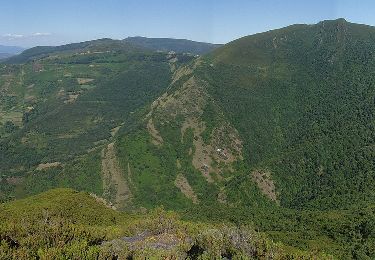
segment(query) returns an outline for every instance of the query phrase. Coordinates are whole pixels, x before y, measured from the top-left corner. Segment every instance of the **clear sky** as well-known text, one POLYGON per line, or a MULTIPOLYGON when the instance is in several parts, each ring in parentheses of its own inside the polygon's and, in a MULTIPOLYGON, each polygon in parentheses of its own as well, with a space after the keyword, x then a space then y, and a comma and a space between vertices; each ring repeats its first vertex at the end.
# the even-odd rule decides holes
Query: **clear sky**
POLYGON ((184 38, 199 41, 219 43, 226 43, 239 37, 282 27, 296 23, 315 23, 322 20, 338 18, 342 17, 352 22, 375 25, 375 0, 242 0, 0 0, 0 44, 7 45, 17 45, 27 47, 38 45, 57 45, 106 37, 119 39, 134 36, 184 38))

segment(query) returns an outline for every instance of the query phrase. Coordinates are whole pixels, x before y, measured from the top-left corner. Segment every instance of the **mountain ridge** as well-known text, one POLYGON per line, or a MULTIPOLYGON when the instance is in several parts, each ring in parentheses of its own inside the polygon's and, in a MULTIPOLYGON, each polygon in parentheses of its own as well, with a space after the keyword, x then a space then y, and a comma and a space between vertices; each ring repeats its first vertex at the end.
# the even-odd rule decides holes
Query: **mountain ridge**
POLYGON ((13 57, 6 57, 5 63, 11 64, 14 63, 22 63, 46 57, 55 53, 74 52, 88 50, 97 51, 107 45, 105 48, 113 50, 123 50, 130 49, 144 51, 148 50, 151 51, 162 51, 166 52, 173 51, 179 53, 189 53, 197 55, 204 54, 220 46, 219 44, 213 44, 182 39, 162 38, 131 37, 130 37, 123 40, 114 40, 109 38, 105 38, 87 41, 76 43, 72 43, 59 46, 38 46, 28 49, 23 49, 22 53, 13 57))
POLYGON ((128 42, 154 50, 159 51, 172 51, 180 53, 189 53, 198 55, 202 55, 207 53, 223 45, 220 44, 215 44, 203 42, 199 42, 185 39, 163 38, 152 38, 136 36, 137 37, 128 37, 122 41, 128 42))
POLYGON ((5 170, 0 181, 1 200, 24 197, 55 187, 69 187, 92 192, 115 204, 120 210, 133 211, 151 209, 158 205, 180 212, 187 219, 201 220, 230 221, 239 225, 251 223, 276 240, 295 247, 321 250, 341 258, 373 257, 374 181, 374 97, 375 28, 336 20, 310 25, 296 25, 238 39, 199 57, 189 54, 158 52, 104 39, 104 46, 73 48, 40 57, 26 64, 6 64, 2 69, 2 95, 1 112, 4 116, 0 131, 0 169, 5 170), (113 44, 120 49, 112 53, 113 44))

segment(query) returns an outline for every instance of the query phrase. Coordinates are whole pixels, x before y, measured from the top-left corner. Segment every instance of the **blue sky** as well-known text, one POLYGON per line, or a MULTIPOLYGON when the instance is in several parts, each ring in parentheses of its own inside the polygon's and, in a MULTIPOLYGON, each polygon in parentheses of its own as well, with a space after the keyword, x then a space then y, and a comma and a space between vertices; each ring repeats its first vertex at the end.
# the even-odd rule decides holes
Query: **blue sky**
POLYGON ((282 27, 296 23, 315 23, 322 20, 342 17, 352 22, 375 25, 375 1, 369 0, 358 1, 354 0, 229 0, 106 0, 2 0, 0 4, 0 44, 7 45, 16 45, 28 47, 38 45, 55 45, 107 37, 117 39, 122 39, 131 36, 185 38, 193 40, 220 43, 225 43, 243 36, 282 27))

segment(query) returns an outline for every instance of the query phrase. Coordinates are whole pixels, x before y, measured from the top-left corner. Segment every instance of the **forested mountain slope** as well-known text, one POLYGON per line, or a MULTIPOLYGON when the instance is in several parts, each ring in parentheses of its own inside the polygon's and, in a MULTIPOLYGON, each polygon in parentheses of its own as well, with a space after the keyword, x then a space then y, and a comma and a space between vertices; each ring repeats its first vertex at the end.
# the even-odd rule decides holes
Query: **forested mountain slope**
POLYGON ((212 53, 209 58, 212 65, 204 72, 210 83, 210 91, 245 140, 244 147, 247 152, 248 165, 252 168, 267 170, 275 181, 281 204, 290 207, 301 208, 349 208, 353 205, 373 203, 374 195, 373 187, 374 182, 375 156, 375 115, 374 44, 375 31, 373 27, 348 23, 342 19, 332 21, 324 21, 315 25, 297 25, 239 39, 212 53))
MULTIPOLYGON (((147 148, 164 167, 160 170, 157 165, 141 166, 147 155, 143 149, 135 156, 137 149, 126 145, 141 145, 131 138, 135 133, 126 134, 122 139, 126 148, 118 147, 121 157, 125 159, 123 167, 126 171, 133 163, 142 168, 135 178, 146 172, 164 174, 171 173, 170 185, 179 171, 194 172, 189 181, 196 182, 202 177, 203 192, 207 192, 207 186, 214 184, 215 196, 225 196, 224 186, 235 180, 240 182, 249 177, 271 201, 286 207, 327 209, 350 208, 353 202, 365 205, 372 202, 374 194, 372 187, 374 175, 374 87, 372 66, 374 62, 372 41, 375 31, 372 27, 351 24, 343 20, 321 22, 316 25, 297 25, 239 39, 188 65, 181 68, 174 73, 172 82, 167 91, 152 104, 148 113, 141 119, 139 135, 133 137, 147 144, 147 148), (165 158, 161 159, 160 154, 165 152, 165 158), (136 162, 130 160, 133 155, 136 162)), ((211 196, 200 194, 206 199, 211 196)))
POLYGON ((202 57, 151 51, 128 43, 104 39, 45 51, 33 50, 13 62, 28 62, 20 64, 2 64, 1 83, 0 169, 2 174, 0 183, 2 200, 23 197, 55 187, 68 187, 92 192, 107 199, 115 208, 130 211, 144 211, 160 205, 178 211, 187 219, 222 222, 229 221, 241 225, 250 223, 276 240, 301 249, 323 251, 343 259, 371 257, 375 256, 374 235, 375 131, 374 27, 354 24, 340 20, 324 21, 314 25, 296 25, 242 38, 225 45, 202 57))
MULTIPOLYGON (((119 128, 139 109, 159 96, 164 90, 171 80, 172 70, 194 57, 181 54, 171 55, 143 50, 127 44, 104 40, 90 43, 88 47, 83 47, 79 44, 73 46, 61 48, 41 58, 22 64, 1 64, 1 92, 0 159, 1 183, 0 198, 5 199, 9 196, 20 197, 56 186, 67 186, 90 191, 102 194, 103 189, 102 170, 102 161, 111 156, 107 156, 105 147, 113 141, 119 128)), ((116 172, 113 163, 109 160, 110 173, 116 172)), ((108 183, 106 190, 110 189, 111 183, 108 183)))
MULTIPOLYGON (((189 213, 210 218, 252 219, 260 227, 282 239, 293 240, 298 244, 325 240, 315 234, 325 234, 334 240, 325 242, 332 251, 336 242, 352 247, 355 241, 345 235, 328 235, 323 229, 338 230, 345 218, 355 226, 352 216, 363 213, 357 220, 368 229, 373 221, 374 150, 375 124, 373 65, 373 40, 375 29, 368 26, 352 24, 340 19, 333 21, 324 21, 315 25, 295 25, 281 29, 242 38, 226 45, 176 71, 171 84, 163 95, 156 100, 141 118, 138 128, 120 135, 117 147, 120 162, 135 197, 134 203, 149 207, 155 204, 163 204, 178 209, 193 205, 189 213), (291 234, 299 229, 297 223, 304 225, 303 230, 310 233, 310 242, 291 234), (287 223, 279 234, 272 231, 276 226, 280 227, 287 223)), ((361 249, 345 253, 355 255, 371 255, 373 235, 362 230, 358 234, 361 239, 361 249)), ((338 252, 344 252, 342 247, 338 252)))

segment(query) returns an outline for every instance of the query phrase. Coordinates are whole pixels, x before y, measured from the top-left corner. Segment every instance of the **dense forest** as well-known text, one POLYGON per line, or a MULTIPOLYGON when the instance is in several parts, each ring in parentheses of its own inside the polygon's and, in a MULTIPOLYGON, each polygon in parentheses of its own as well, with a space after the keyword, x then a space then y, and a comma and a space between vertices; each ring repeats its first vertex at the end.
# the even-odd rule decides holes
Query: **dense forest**
POLYGON ((375 255, 375 210, 374 206, 375 160, 375 82, 374 73, 375 29, 369 26, 353 24, 340 19, 311 25, 295 25, 242 38, 220 47, 208 46, 214 50, 203 56, 190 55, 188 49, 179 53, 170 52, 173 41, 147 40, 147 45, 157 45, 162 51, 133 42, 104 39, 56 47, 37 47, 10 58, 0 65, 0 197, 1 203, 0 258, 71 258, 106 259, 116 256, 140 258, 154 255, 210 259, 221 257, 232 259, 260 258, 291 259, 372 259, 375 255), (172 246, 157 251, 150 240, 173 239, 172 246))

